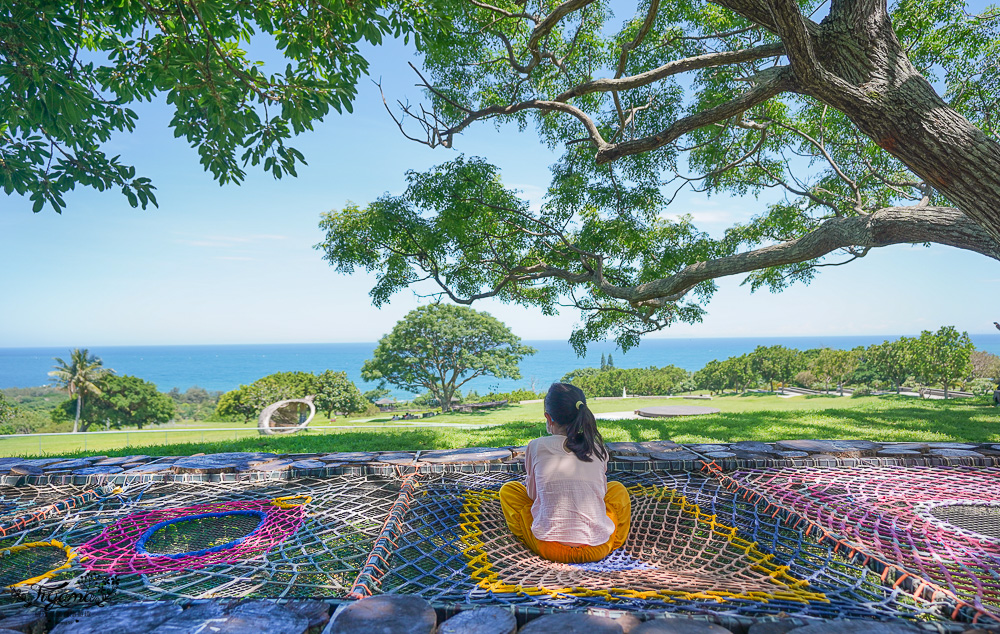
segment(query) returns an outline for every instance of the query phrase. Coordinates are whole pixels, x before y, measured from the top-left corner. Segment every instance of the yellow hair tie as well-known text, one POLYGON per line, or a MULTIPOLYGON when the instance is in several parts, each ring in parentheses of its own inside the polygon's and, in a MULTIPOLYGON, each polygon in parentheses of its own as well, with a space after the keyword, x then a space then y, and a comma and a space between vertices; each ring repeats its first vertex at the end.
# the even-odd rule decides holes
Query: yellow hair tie
POLYGON ((584 404, 583 401, 577 401, 576 404, 576 409, 578 409, 578 411, 583 404, 584 404))

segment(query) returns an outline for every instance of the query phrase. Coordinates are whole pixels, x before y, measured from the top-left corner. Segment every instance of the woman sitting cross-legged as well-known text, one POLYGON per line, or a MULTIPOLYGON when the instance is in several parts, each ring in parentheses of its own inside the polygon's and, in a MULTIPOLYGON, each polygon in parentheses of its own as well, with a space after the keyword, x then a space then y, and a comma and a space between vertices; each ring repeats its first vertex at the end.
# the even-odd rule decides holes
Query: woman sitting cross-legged
POLYGON ((509 482, 500 489, 500 501, 508 527, 531 550, 545 559, 565 563, 582 563, 598 561, 624 544, 629 533, 631 507, 628 492, 620 482, 608 482, 606 477, 608 454, 582 390, 570 384, 556 383, 550 387, 544 402, 547 431, 553 435, 532 440, 527 447, 525 457, 526 482, 509 482))

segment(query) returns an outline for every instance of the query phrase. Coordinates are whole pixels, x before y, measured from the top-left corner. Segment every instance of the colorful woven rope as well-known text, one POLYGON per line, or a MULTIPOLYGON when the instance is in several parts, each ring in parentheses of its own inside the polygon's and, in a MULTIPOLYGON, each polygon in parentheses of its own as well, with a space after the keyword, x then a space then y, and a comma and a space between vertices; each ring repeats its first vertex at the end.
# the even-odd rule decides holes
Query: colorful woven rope
POLYGON ((952 597, 960 608, 966 602, 976 611, 995 618, 1000 617, 1000 541, 995 537, 998 526, 996 522, 996 493, 1000 488, 1000 469, 953 466, 919 467, 893 467, 863 466, 851 468, 794 468, 744 471, 720 478, 737 488, 765 496, 775 509, 789 510, 809 523, 807 530, 841 545, 846 552, 860 552, 870 557, 875 564, 892 566, 903 572, 896 585, 908 581, 915 594, 927 596, 938 594, 952 597))
POLYGON ((178 570, 195 570, 215 564, 256 558, 277 546, 297 530, 303 521, 305 511, 304 507, 279 508, 270 500, 214 503, 181 508, 170 508, 131 514, 104 529, 99 535, 79 548, 82 566, 88 570, 105 572, 109 574, 150 573, 178 570), (146 544, 159 534, 173 528, 179 533, 177 541, 183 541, 186 533, 211 533, 213 521, 232 517, 251 518, 257 525, 244 535, 205 547, 199 547, 174 553, 150 552, 146 544))

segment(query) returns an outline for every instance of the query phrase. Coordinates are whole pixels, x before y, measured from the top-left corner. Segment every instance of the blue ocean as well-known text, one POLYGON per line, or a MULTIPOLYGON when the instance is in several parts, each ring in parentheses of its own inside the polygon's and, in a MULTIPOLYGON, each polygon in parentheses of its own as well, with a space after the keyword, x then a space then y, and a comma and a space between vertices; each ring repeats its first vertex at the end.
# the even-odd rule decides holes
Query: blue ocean
MULTIPOLYGON (((345 371, 363 391, 377 386, 361 380, 360 369, 375 347, 375 343, 332 343, 328 344, 271 344, 172 346, 97 346, 89 349, 119 374, 134 375, 153 382, 163 392, 175 387, 183 391, 193 385, 212 391, 227 391, 277 371, 345 371)), ((648 339, 625 354, 608 342, 592 344, 585 358, 578 357, 566 341, 525 341, 538 353, 521 361, 521 380, 501 380, 489 377, 473 379, 462 388, 463 393, 474 388, 479 394, 523 388, 542 390, 576 367, 599 366, 601 354, 612 355, 615 366, 624 368, 675 365, 690 371, 698 370, 710 361, 750 352, 757 346, 784 345, 802 350, 824 347, 847 349, 895 339, 895 335, 813 337, 648 339)), ((0 388, 45 386, 55 357, 68 358, 68 348, 0 348, 0 388)), ((1000 355, 1000 334, 970 335, 978 348, 1000 355)), ((396 390, 395 398, 408 398, 410 394, 396 390)))

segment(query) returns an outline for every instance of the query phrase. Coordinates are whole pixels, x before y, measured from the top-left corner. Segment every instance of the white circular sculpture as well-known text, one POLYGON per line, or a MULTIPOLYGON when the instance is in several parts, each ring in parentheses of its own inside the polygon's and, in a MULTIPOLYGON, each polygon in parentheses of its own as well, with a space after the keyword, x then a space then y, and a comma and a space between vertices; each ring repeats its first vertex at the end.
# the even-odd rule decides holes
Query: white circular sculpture
POLYGON ((284 400, 271 404, 262 411, 258 420, 258 430, 261 435, 274 435, 295 433, 306 428, 317 412, 313 401, 316 396, 308 396, 304 398, 284 400))

